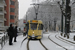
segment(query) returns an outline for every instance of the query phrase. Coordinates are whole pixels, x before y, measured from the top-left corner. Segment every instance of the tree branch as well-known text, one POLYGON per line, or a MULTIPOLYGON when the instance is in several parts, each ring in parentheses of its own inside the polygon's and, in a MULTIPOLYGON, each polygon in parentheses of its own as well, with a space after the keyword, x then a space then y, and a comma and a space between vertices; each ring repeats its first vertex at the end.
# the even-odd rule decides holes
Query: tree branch
POLYGON ((75 2, 72 3, 72 4, 73 5, 75 2))
POLYGON ((61 7, 60 2, 57 2, 57 3, 59 6, 61 10, 61 13, 65 16, 66 16, 64 12, 63 14, 62 5, 61 7))

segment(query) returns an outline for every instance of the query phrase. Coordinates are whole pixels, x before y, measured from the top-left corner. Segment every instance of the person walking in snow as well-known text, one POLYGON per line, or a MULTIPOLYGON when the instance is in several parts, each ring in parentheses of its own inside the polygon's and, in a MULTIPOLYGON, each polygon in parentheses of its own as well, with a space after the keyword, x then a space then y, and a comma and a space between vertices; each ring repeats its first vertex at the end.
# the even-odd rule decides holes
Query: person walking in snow
POLYGON ((9 40, 9 45, 13 45, 12 41, 13 39, 14 33, 14 29, 12 24, 10 24, 10 26, 7 31, 8 32, 9 40))
POLYGON ((15 26, 14 33, 14 42, 17 42, 16 39, 18 31, 17 30, 17 26, 15 26))

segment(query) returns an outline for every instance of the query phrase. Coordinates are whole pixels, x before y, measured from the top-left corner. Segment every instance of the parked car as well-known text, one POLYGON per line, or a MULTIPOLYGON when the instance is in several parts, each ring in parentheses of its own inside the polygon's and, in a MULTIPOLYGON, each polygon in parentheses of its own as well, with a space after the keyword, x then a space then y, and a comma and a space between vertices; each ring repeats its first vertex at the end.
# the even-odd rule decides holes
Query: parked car
POLYGON ((0 37, 4 36, 5 35, 4 32, 0 32, 0 37))

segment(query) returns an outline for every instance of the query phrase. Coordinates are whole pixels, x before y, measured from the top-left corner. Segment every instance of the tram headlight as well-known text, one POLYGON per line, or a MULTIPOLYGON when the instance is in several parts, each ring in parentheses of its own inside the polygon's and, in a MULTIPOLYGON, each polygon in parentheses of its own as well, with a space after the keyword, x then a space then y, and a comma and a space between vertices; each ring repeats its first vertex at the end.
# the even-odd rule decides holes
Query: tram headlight
POLYGON ((34 34, 34 31, 33 32, 34 34))

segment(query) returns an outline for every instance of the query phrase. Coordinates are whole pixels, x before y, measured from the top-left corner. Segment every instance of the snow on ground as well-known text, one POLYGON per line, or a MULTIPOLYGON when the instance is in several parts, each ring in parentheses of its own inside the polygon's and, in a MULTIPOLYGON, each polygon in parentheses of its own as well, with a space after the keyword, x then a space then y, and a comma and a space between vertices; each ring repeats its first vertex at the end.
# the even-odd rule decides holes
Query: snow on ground
MULTIPOLYGON (((42 40, 43 44, 49 49, 47 50, 64 50, 62 49, 58 46, 48 39, 48 37, 52 32, 49 34, 45 34, 42 40)), ((53 40, 55 40, 54 38, 53 40)), ((54 34, 54 33, 53 32, 53 34, 54 34)))
POLYGON ((20 48, 20 47, 22 40, 26 37, 23 37, 22 35, 17 37, 17 42, 13 42, 13 45, 9 45, 9 42, 6 43, 2 50, 19 50, 20 48))
POLYGON ((75 42, 73 38, 75 35, 75 33, 70 33, 69 38, 68 40, 66 36, 65 38, 63 34, 63 36, 60 35, 60 32, 59 35, 60 37, 73 42, 75 43, 75 42))
MULTIPOLYGON (((66 50, 64 49, 53 43, 53 42, 48 39, 49 34, 50 35, 49 39, 50 38, 57 43, 65 47, 71 47, 71 45, 65 43, 55 38, 55 35, 59 33, 57 32, 46 32, 43 34, 43 38, 41 40, 43 44, 44 44, 47 49, 48 47, 48 50, 66 50)), ((21 47, 21 44, 22 40, 27 36, 23 37, 22 35, 17 37, 17 42, 13 42, 13 45, 10 46, 7 41, 7 43, 6 43, 2 50, 27 50, 27 43, 28 39, 26 39, 23 43, 21 47)), ((29 45, 30 50, 45 50, 41 44, 40 44, 39 40, 30 40, 29 45)), ((73 50, 75 50, 74 46, 72 49, 73 50)), ((71 50, 71 49, 70 48, 70 50, 71 50)))
POLYGON ((57 35, 55 34, 50 36, 52 37, 51 38, 56 40, 52 40, 64 47, 70 50, 72 49, 73 50, 74 49, 75 50, 74 46, 71 45, 59 40, 60 39, 58 39, 53 36, 57 35))

